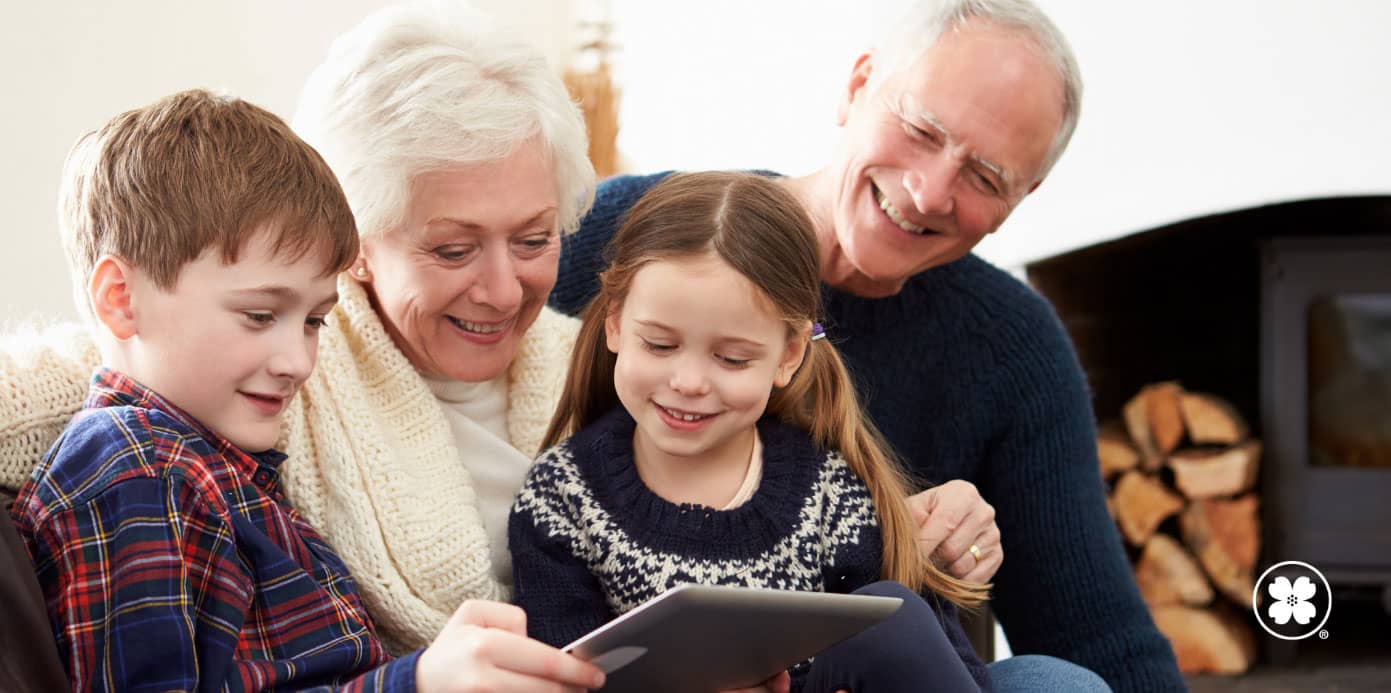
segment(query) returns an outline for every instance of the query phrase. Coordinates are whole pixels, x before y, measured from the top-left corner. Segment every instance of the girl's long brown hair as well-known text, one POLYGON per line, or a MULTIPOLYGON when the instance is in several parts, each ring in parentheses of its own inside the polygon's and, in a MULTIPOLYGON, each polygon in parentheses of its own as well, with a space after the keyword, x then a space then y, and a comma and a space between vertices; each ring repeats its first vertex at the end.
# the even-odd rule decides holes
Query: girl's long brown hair
MULTIPOLYGON (((590 424, 620 404, 613 381, 616 356, 607 349, 604 322, 609 313, 619 310, 637 271, 649 262, 715 254, 758 287, 788 323, 789 335, 805 337, 807 326, 818 318, 820 298, 818 251, 810 220, 796 199, 774 182, 755 174, 713 172, 672 175, 649 191, 631 210, 609 247, 613 262, 600 277, 600 290, 582 314, 582 324, 558 408, 545 437, 543 448, 551 447, 590 424)), ((869 490, 879 519, 883 540, 882 576, 915 590, 928 589, 961 606, 972 607, 984 601, 989 587, 965 582, 940 571, 920 553, 916 538, 916 526, 907 503, 909 483, 886 441, 861 411, 854 387, 837 351, 827 339, 811 341, 799 370, 787 386, 773 391, 767 410, 786 423, 809 432, 818 446, 838 450, 869 490)))

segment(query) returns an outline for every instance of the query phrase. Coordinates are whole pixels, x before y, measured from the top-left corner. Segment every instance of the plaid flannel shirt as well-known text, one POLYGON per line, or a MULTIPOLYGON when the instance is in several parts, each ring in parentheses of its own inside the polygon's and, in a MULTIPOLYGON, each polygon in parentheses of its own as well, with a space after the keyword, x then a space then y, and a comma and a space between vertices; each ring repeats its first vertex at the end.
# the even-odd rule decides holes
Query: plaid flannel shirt
POLYGON ((353 581, 336 553, 302 517, 285 503, 278 489, 278 466, 286 457, 277 451, 249 455, 138 383, 112 370, 95 372, 87 401, 22 490, 12 511, 34 563, 68 677, 75 690, 243 690, 329 688, 414 691, 416 655, 392 661, 376 635, 353 581))

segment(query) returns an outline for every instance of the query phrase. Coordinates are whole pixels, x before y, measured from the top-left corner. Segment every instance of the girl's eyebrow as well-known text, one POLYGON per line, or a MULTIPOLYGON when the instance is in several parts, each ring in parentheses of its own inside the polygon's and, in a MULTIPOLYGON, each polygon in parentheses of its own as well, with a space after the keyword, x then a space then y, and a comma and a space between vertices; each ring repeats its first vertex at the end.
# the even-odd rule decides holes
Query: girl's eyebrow
MULTIPOLYGON (((764 343, 754 340, 742 337, 734 336, 722 336, 717 338, 717 342, 727 343, 731 342, 738 343, 761 349, 767 347, 764 343)), ((635 318, 634 322, 641 326, 652 328, 669 332, 677 332, 679 331, 657 320, 635 318)))

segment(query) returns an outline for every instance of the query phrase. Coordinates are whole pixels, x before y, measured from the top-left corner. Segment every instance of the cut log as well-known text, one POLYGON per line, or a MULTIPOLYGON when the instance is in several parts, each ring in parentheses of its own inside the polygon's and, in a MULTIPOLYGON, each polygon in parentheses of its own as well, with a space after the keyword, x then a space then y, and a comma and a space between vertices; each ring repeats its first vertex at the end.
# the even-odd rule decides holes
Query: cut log
POLYGON ((1248 428, 1241 416, 1228 402, 1210 394, 1185 392, 1180 399, 1180 410, 1190 440, 1197 444, 1209 444, 1234 445, 1243 441, 1247 436, 1248 428))
POLYGON ((1138 471, 1129 471, 1122 475, 1115 486, 1112 498, 1117 521, 1122 533, 1128 542, 1135 546, 1143 546, 1150 538, 1158 526, 1167 518, 1183 509, 1184 503, 1182 499, 1168 490, 1163 483, 1138 471))
POLYGON ((1135 576, 1142 596, 1150 607, 1180 604, 1188 606, 1205 606, 1213 600, 1214 593, 1202 569, 1196 560, 1179 542, 1164 534, 1155 534, 1146 545, 1135 568, 1135 576))
POLYGON ((1107 480, 1116 474, 1135 468, 1139 462, 1139 454, 1131 444, 1127 435, 1117 423, 1100 426, 1098 432, 1097 445, 1102 477, 1107 480))
POLYGON ((1123 409, 1123 419, 1131 440, 1139 454, 1142 468, 1148 471, 1156 471, 1162 464, 1162 458, 1155 443, 1149 422, 1147 395, 1143 390, 1128 401, 1123 409))
POLYGON ((1260 527, 1257 512, 1258 501, 1254 493, 1232 500, 1201 500, 1192 502, 1180 517, 1180 526, 1184 541, 1193 551, 1218 590, 1238 605, 1249 606, 1254 588, 1253 571, 1260 546, 1260 527))
POLYGON ((1167 455, 1175 449, 1184 437, 1184 426, 1180 403, 1184 390, 1175 382, 1164 382, 1148 386, 1144 390, 1146 398, 1147 414, 1154 442, 1160 454, 1167 455))
POLYGON ((1251 489, 1256 481, 1262 447, 1258 440, 1250 440, 1243 444, 1223 450, 1197 449, 1178 451, 1169 456, 1167 463, 1174 473, 1174 482, 1179 491, 1191 499, 1201 499, 1234 496, 1251 489))
POLYGON ((1154 608, 1152 612, 1157 627, 1169 640, 1174 650, 1180 670, 1184 673, 1240 674, 1248 670, 1256 656, 1256 643, 1250 626, 1226 609, 1198 609, 1182 606, 1163 606, 1154 608))

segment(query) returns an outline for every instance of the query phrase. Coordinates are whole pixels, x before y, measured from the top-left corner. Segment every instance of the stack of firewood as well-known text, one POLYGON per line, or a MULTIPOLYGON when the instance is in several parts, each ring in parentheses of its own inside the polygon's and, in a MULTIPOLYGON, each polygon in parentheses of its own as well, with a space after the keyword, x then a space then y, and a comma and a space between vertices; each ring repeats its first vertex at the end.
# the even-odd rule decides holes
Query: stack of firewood
POLYGON ((1250 619, 1254 569, 1260 546, 1260 526, 1255 485, 1261 452, 1260 441, 1249 438, 1247 425, 1227 402, 1210 395, 1184 391, 1178 383, 1166 382, 1145 387, 1125 405, 1122 421, 1102 425, 1097 444, 1103 477, 1110 483, 1108 506, 1132 552, 1136 580, 1160 630, 1170 639, 1183 672, 1244 673, 1255 657, 1255 641, 1250 619))

